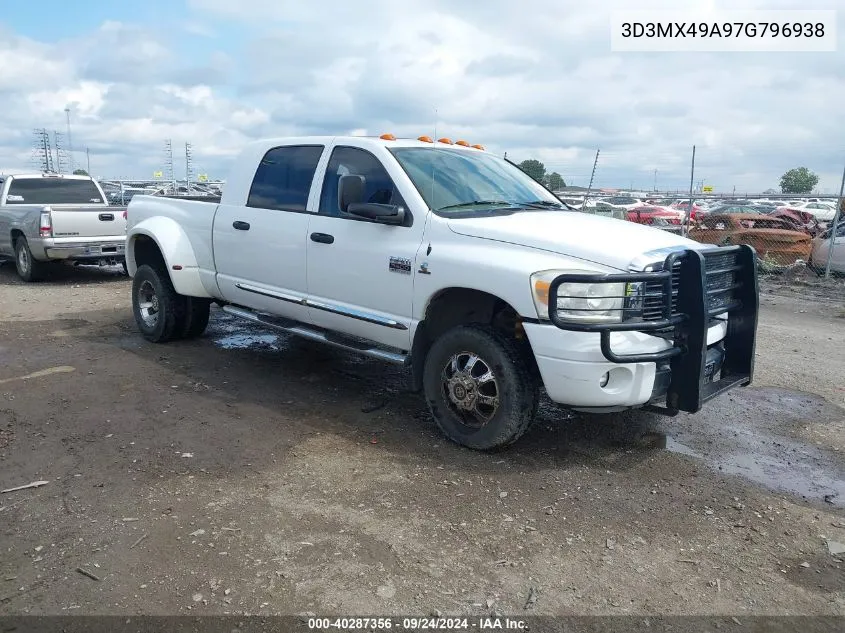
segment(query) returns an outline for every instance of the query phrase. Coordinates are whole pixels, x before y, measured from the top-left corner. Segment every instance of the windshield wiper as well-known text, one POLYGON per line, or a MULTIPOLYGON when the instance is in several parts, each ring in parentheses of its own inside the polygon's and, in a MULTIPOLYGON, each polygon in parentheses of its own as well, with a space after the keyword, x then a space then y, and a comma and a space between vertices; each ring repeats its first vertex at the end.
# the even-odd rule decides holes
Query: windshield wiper
POLYGON ((521 205, 530 207, 553 208, 573 208, 568 205, 562 202, 558 202, 543 200, 535 200, 522 203, 518 203, 521 205))
POLYGON ((514 206, 515 203, 503 200, 476 200, 472 201, 448 205, 435 209, 438 211, 465 207, 495 205, 501 205, 514 206))

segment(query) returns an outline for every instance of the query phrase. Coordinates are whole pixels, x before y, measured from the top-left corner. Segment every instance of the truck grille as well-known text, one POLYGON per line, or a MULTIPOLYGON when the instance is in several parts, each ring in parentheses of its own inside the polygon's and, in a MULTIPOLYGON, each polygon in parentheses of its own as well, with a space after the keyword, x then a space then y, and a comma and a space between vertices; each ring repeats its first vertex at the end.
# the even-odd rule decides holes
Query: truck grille
MULTIPOLYGON (((706 291, 707 295, 706 303, 710 317, 733 309, 738 303, 738 291, 740 287, 738 280, 739 267, 736 252, 725 253, 714 252, 705 254, 706 291)), ((663 309, 665 301, 662 282, 646 282, 644 290, 643 321, 655 321, 663 319, 663 309)), ((678 314, 678 298, 680 274, 682 260, 676 260, 673 266, 672 283, 671 312, 673 316, 678 314)))

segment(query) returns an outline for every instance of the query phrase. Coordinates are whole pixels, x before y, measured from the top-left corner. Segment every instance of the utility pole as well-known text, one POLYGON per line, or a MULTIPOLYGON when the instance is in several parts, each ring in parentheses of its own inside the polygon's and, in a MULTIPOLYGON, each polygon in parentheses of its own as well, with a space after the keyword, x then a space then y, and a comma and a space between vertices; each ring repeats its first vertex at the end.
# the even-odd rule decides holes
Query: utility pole
POLYGON ((656 169, 654 169, 654 184, 653 188, 654 192, 657 192, 657 176, 658 170, 656 169))
POLYGON ((689 194, 691 194, 687 211, 685 215, 684 230, 684 235, 688 235, 689 231, 689 225, 693 206, 694 184, 695 151, 695 146, 694 144, 692 151, 691 173, 689 194))
POLYGON ((68 158, 68 170, 71 174, 74 170, 73 149, 71 133, 70 111, 70 107, 66 107, 65 109, 67 124, 67 142, 68 150, 67 148, 68 158))
POLYGON ((90 164, 90 156, 89 149, 90 148, 86 147, 86 156, 87 172, 89 176, 91 175, 90 164))

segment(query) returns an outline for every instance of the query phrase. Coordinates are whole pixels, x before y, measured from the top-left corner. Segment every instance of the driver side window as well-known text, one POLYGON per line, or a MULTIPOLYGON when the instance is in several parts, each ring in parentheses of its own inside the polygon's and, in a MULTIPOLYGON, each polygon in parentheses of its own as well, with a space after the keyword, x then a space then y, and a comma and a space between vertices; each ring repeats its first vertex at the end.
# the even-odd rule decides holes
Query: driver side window
POLYGON ((363 149, 345 146, 339 146, 334 149, 330 158, 322 188, 319 210, 320 215, 341 217, 338 194, 340 176, 355 175, 363 176, 365 180, 363 202, 382 204, 390 204, 405 207, 408 220, 410 216, 406 205, 394 183, 381 163, 374 155, 363 149))

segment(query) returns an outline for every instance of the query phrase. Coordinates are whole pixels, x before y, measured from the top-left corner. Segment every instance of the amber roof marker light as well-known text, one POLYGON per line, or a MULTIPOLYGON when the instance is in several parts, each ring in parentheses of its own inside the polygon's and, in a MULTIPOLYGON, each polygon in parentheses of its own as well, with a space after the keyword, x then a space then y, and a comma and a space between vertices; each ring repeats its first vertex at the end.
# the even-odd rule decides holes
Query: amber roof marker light
POLYGON ((444 137, 439 139, 438 138, 438 143, 448 144, 451 145, 453 144, 451 140, 451 139, 444 137))
POLYGON ((379 137, 379 138, 383 140, 396 140, 396 138, 393 134, 387 133, 383 134, 379 137))
POLYGON ((463 140, 458 140, 455 142, 455 146, 456 145, 467 147, 470 147, 470 145, 467 141, 463 140))
POLYGON ((433 143, 433 141, 431 137, 423 135, 418 137, 417 140, 423 142, 429 143, 433 143))

